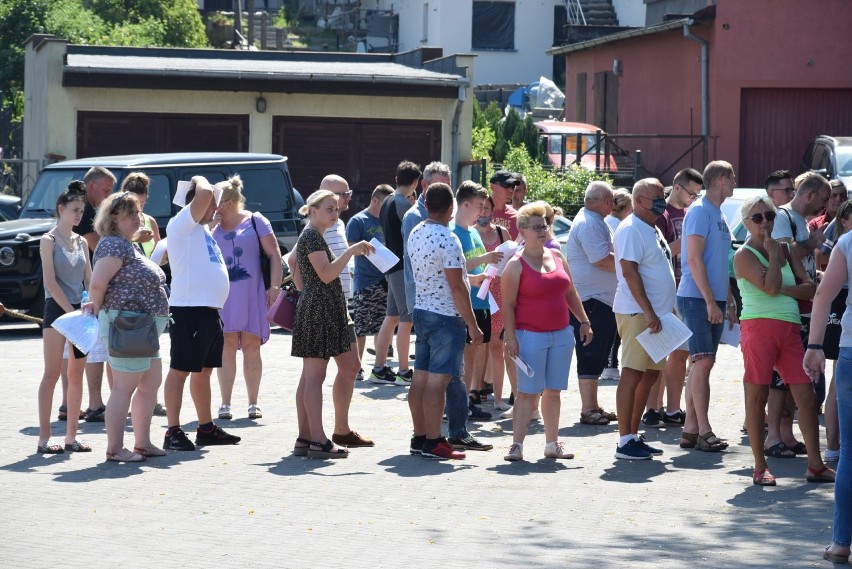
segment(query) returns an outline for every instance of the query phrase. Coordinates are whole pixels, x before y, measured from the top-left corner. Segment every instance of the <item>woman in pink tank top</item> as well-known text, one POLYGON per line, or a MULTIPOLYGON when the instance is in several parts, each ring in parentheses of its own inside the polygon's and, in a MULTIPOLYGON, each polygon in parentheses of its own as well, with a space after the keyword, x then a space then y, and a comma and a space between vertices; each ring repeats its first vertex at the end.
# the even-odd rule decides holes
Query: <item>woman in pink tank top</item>
POLYGON ((567 388, 569 368, 574 347, 573 329, 570 325, 570 312, 581 322, 580 338, 586 346, 592 339, 592 330, 578 294, 573 286, 567 262, 561 252, 545 247, 549 227, 545 220, 546 208, 539 202, 524 206, 518 213, 519 239, 524 239, 525 245, 521 254, 510 261, 502 276, 502 290, 505 349, 510 358, 519 358, 517 388, 513 419, 513 443, 505 457, 509 461, 523 460, 523 443, 537 398, 541 395, 541 412, 545 428, 545 458, 574 458, 558 440, 559 418, 561 407, 561 392, 567 388))

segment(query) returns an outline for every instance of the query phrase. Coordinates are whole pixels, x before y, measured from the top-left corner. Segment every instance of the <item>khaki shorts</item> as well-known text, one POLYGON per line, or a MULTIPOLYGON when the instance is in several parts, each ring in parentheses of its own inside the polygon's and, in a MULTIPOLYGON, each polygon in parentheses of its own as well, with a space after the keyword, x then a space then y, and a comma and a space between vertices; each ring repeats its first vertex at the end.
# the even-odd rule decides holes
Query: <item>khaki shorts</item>
POLYGON ((663 370, 666 363, 666 358, 655 364, 635 337, 647 329, 643 314, 639 313, 635 315, 621 314, 615 314, 617 327, 622 343, 621 366, 643 372, 647 370, 663 370))

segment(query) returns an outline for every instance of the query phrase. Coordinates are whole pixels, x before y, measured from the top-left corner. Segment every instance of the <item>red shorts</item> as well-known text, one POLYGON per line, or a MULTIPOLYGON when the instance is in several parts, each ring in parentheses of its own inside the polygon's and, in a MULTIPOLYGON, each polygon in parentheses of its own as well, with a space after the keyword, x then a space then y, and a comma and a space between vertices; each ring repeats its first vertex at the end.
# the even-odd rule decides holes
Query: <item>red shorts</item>
POLYGON ((804 349, 801 342, 800 324, 771 319, 760 318, 741 321, 741 349, 744 361, 744 374, 743 381, 759 385, 770 385, 775 368, 781 376, 785 384, 806 384, 812 381, 803 368, 804 349))

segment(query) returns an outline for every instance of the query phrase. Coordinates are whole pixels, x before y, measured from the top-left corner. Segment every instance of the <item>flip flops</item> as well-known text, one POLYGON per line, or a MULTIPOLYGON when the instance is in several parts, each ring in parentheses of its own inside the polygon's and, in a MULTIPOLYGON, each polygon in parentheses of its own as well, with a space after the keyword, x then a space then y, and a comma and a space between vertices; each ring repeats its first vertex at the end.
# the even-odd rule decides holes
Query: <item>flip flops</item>
POLYGON ((808 467, 807 472, 807 481, 813 483, 835 483, 835 471, 824 465, 821 469, 815 469, 811 467, 808 467))
POLYGON ((842 554, 836 554, 829 551, 832 546, 829 546, 825 548, 823 556, 824 559, 836 564, 849 564, 849 554, 844 555, 842 554))

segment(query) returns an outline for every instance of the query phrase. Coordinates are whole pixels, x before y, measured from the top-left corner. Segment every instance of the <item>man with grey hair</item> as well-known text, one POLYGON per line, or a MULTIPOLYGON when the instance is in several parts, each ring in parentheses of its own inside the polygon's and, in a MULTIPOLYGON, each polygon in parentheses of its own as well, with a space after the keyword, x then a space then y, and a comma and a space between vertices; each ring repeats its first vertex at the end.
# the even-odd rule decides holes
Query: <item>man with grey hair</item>
POLYGON ((719 160, 711 162, 705 167, 703 174, 706 193, 689 208, 684 218, 682 233, 682 274, 677 293, 677 308, 680 316, 694 334, 688 340, 691 364, 685 391, 686 414, 680 446, 707 452, 716 452, 726 449, 729 444, 713 433, 709 419, 710 385, 709 381, 726 316, 729 322, 737 322, 737 312, 730 288, 728 266, 728 256, 731 246, 731 233, 726 219, 720 208, 723 201, 732 195, 736 184, 736 178, 731 163, 719 160))
POLYGON ((613 211, 613 189, 608 183, 601 181, 592 181, 585 190, 584 205, 575 217, 567 238, 566 255, 572 274, 574 285, 581 298, 586 313, 595 332, 594 338, 587 346, 579 339, 580 324, 572 314, 571 321, 574 328, 576 344, 577 371, 581 398, 581 423, 593 425, 605 425, 617 418, 616 414, 604 411, 597 399, 598 381, 606 366, 616 327, 615 317, 612 309, 617 285, 611 228, 603 219, 613 211))

